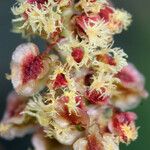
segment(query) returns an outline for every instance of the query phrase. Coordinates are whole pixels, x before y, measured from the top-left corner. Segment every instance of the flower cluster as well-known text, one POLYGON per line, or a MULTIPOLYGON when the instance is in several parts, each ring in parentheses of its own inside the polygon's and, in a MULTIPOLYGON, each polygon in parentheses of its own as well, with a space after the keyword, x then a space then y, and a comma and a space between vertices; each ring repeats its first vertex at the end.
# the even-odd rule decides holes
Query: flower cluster
POLYGON ((131 15, 124 10, 116 9, 108 0, 79 0, 78 2, 71 0, 18 0, 16 4, 12 7, 12 11, 16 18, 12 20, 14 26, 13 31, 31 39, 34 36, 38 36, 45 40, 47 44, 46 50, 40 52, 38 46, 32 43, 25 43, 18 46, 12 54, 11 67, 11 73, 10 77, 14 90, 8 97, 6 112, 0 124, 0 130, 1 136, 7 139, 12 139, 16 137, 21 137, 28 133, 33 133, 32 142, 35 150, 46 150, 50 149, 55 150, 63 149, 86 150, 119 150, 119 144, 124 143, 129 144, 137 138, 138 134, 138 128, 135 123, 137 117, 135 113, 128 111, 132 108, 136 107, 140 102, 140 98, 145 98, 149 95, 144 88, 144 78, 131 63, 127 63, 127 55, 120 47, 114 47, 114 35, 120 33, 130 25, 131 21, 131 15))

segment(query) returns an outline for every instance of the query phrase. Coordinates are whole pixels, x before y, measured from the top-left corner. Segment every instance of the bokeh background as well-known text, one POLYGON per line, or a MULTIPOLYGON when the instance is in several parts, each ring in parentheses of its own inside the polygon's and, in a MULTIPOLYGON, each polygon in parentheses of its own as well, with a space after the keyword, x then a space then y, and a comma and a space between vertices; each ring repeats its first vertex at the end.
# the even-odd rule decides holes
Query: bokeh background
MULTIPOLYGON (((133 16, 133 21, 132 25, 129 30, 122 33, 122 34, 115 37, 115 45, 122 47, 129 56, 129 61, 134 63, 141 72, 145 75, 146 79, 146 87, 149 92, 150 90, 150 0, 113 0, 116 7, 123 8, 129 11, 133 16)), ((26 40, 22 40, 20 35, 17 35, 10 32, 11 26, 11 13, 10 8, 15 1, 13 0, 0 0, 0 118, 2 117, 5 107, 5 100, 8 93, 12 90, 12 86, 10 82, 5 79, 5 73, 10 73, 9 67, 9 63, 11 59, 11 55, 15 47, 26 40)), ((146 100, 143 100, 140 106, 134 110, 138 114, 138 118, 137 125, 141 127, 139 130, 139 139, 128 146, 121 145, 120 150, 146 150, 150 149, 150 98, 146 100)), ((24 138, 20 139, 16 139, 12 141, 6 141, 0 138, 0 150, 26 150, 30 145, 30 135, 24 138)), ((42 42, 38 39, 34 41, 39 44, 38 45, 42 46, 42 42)))

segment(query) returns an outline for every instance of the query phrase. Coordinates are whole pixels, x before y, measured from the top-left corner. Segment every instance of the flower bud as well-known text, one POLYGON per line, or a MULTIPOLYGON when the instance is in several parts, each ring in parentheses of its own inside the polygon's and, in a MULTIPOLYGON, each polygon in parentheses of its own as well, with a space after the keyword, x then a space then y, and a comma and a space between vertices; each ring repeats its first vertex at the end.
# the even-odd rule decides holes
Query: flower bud
POLYGON ((131 112, 119 112, 119 113, 117 112, 113 117, 111 122, 109 123, 109 127, 110 131, 118 135, 121 142, 129 144, 130 142, 135 140, 135 138, 136 140, 138 135, 137 132, 137 128, 135 126, 136 114, 131 112))

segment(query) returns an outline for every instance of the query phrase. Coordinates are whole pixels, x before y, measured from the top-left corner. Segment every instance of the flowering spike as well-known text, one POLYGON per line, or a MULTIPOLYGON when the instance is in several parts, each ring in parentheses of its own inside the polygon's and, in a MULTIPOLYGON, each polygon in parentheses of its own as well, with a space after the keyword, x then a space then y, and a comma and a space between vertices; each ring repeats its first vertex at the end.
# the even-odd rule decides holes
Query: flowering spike
POLYGON ((142 97, 147 98, 148 94, 144 88, 144 78, 133 65, 127 62, 127 55, 124 50, 118 47, 114 47, 114 35, 120 33, 128 28, 132 20, 131 15, 123 9, 116 9, 112 3, 108 0, 80 0, 76 1, 72 0, 17 0, 17 2, 11 9, 15 18, 12 20, 13 24, 13 31, 21 34, 31 40, 35 36, 42 38, 46 44, 46 49, 42 52, 34 43, 27 43, 19 45, 13 53, 11 63, 11 75, 6 77, 12 81, 15 92, 9 95, 5 114, 0 125, 0 136, 9 139, 16 137, 21 137, 28 133, 35 132, 32 141, 35 150, 44 150, 48 149, 55 150, 119 150, 119 144, 124 143, 129 144, 138 138, 138 128, 135 124, 137 117, 135 113, 125 111, 138 105, 142 97))

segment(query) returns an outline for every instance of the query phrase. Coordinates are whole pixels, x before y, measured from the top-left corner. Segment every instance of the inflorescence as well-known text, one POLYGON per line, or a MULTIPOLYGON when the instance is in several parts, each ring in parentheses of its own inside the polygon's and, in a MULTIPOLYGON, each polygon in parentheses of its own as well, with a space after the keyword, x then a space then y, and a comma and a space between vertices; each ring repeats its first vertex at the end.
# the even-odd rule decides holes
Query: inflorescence
POLYGON ((109 0, 81 0, 77 1, 69 0, 18 0, 15 5, 11 8, 12 12, 15 17, 12 21, 13 25, 13 32, 17 33, 21 33, 23 37, 31 40, 33 36, 38 36, 46 41, 47 49, 41 52, 37 45, 29 42, 19 45, 12 54, 12 58, 10 66, 11 70, 10 79, 15 90, 9 94, 7 101, 7 106, 6 111, 0 125, 0 130, 1 136, 7 139, 12 139, 16 137, 21 137, 26 134, 33 133, 32 143, 35 150, 68 150, 73 148, 75 150, 119 150, 119 144, 122 143, 128 144, 137 139, 139 127, 136 127, 135 122, 137 118, 136 114, 129 111, 140 103, 140 98, 145 98, 149 95, 144 88, 144 78, 137 70, 133 64, 127 62, 127 55, 120 47, 114 47, 114 35, 120 33, 128 28, 132 20, 131 14, 122 9, 116 9, 109 0))

